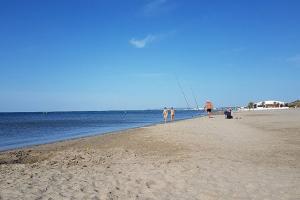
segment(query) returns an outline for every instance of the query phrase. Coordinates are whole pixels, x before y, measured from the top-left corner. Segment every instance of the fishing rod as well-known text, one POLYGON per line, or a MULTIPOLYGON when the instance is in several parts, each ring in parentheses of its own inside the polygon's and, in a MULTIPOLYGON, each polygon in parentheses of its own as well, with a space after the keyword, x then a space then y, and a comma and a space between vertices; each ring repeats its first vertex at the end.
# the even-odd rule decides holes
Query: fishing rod
POLYGON ((178 78, 176 76, 177 83, 179 87, 181 92, 184 97, 187 107, 187 109, 190 109, 190 105, 189 104, 186 96, 182 88, 178 78))

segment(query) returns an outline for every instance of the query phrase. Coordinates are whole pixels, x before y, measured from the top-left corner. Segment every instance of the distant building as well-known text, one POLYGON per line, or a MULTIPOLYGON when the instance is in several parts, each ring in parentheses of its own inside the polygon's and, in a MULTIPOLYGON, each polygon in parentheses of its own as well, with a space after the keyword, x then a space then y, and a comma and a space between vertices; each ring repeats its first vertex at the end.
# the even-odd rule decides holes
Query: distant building
POLYGON ((284 102, 272 100, 267 100, 269 101, 264 101, 258 102, 254 104, 254 108, 281 108, 286 106, 284 102))

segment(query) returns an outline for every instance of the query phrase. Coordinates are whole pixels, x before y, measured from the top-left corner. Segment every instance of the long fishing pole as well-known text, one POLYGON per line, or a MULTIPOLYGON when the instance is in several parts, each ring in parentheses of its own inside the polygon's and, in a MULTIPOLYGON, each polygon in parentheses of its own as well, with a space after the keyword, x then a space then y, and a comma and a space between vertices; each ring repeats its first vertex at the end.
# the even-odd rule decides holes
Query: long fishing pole
POLYGON ((184 97, 187 107, 187 109, 190 109, 190 105, 189 104, 186 96, 182 88, 178 78, 176 76, 177 83, 180 89, 182 94, 184 97))

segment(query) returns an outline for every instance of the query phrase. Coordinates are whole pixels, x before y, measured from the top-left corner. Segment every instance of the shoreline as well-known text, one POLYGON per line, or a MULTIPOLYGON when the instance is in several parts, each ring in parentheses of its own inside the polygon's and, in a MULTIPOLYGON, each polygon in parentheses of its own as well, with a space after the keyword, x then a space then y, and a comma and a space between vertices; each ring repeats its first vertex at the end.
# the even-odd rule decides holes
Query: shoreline
POLYGON ((300 110, 284 110, 267 112, 241 112, 233 113, 234 119, 224 119, 223 115, 215 115, 214 118, 202 117, 146 127, 123 131, 119 134, 109 134, 72 140, 51 144, 42 145, 25 150, 0 153, 0 199, 136 199, 295 199, 299 198, 300 178, 300 110))
MULTIPOLYGON (((51 145, 57 143, 62 143, 74 140, 78 140, 86 138, 95 137, 99 137, 110 134, 122 134, 122 132, 130 131, 131 130, 135 130, 141 128, 155 126, 160 124, 164 124, 164 122, 162 120, 161 122, 153 123, 141 126, 129 128, 126 128, 121 130, 111 131, 100 133, 96 133, 91 135, 81 136, 73 138, 69 138, 50 142, 42 143, 38 144, 28 145, 21 147, 14 148, 2 150, 0 150, 0 154, 3 153, 9 152, 20 151, 29 149, 45 145, 51 145)), ((190 117, 192 118, 179 119, 175 119, 174 122, 169 121, 166 123, 175 123, 181 121, 188 120, 196 118, 204 117, 207 115, 198 115, 194 116, 190 117)))

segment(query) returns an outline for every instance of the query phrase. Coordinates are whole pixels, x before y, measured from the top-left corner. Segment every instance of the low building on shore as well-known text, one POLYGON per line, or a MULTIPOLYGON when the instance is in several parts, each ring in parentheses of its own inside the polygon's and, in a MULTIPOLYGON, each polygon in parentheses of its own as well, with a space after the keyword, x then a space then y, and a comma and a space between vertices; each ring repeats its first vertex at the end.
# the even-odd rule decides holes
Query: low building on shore
POLYGON ((269 100, 267 101, 263 101, 255 103, 254 103, 253 107, 255 108, 253 109, 258 108, 281 108, 286 107, 286 104, 283 102, 281 101, 269 100))
POLYGON ((260 110, 264 110, 287 109, 289 108, 287 103, 281 101, 273 100, 269 100, 265 101, 261 101, 256 103, 252 102, 249 103, 248 106, 239 108, 238 110, 240 111, 255 110, 253 111, 260 110))

